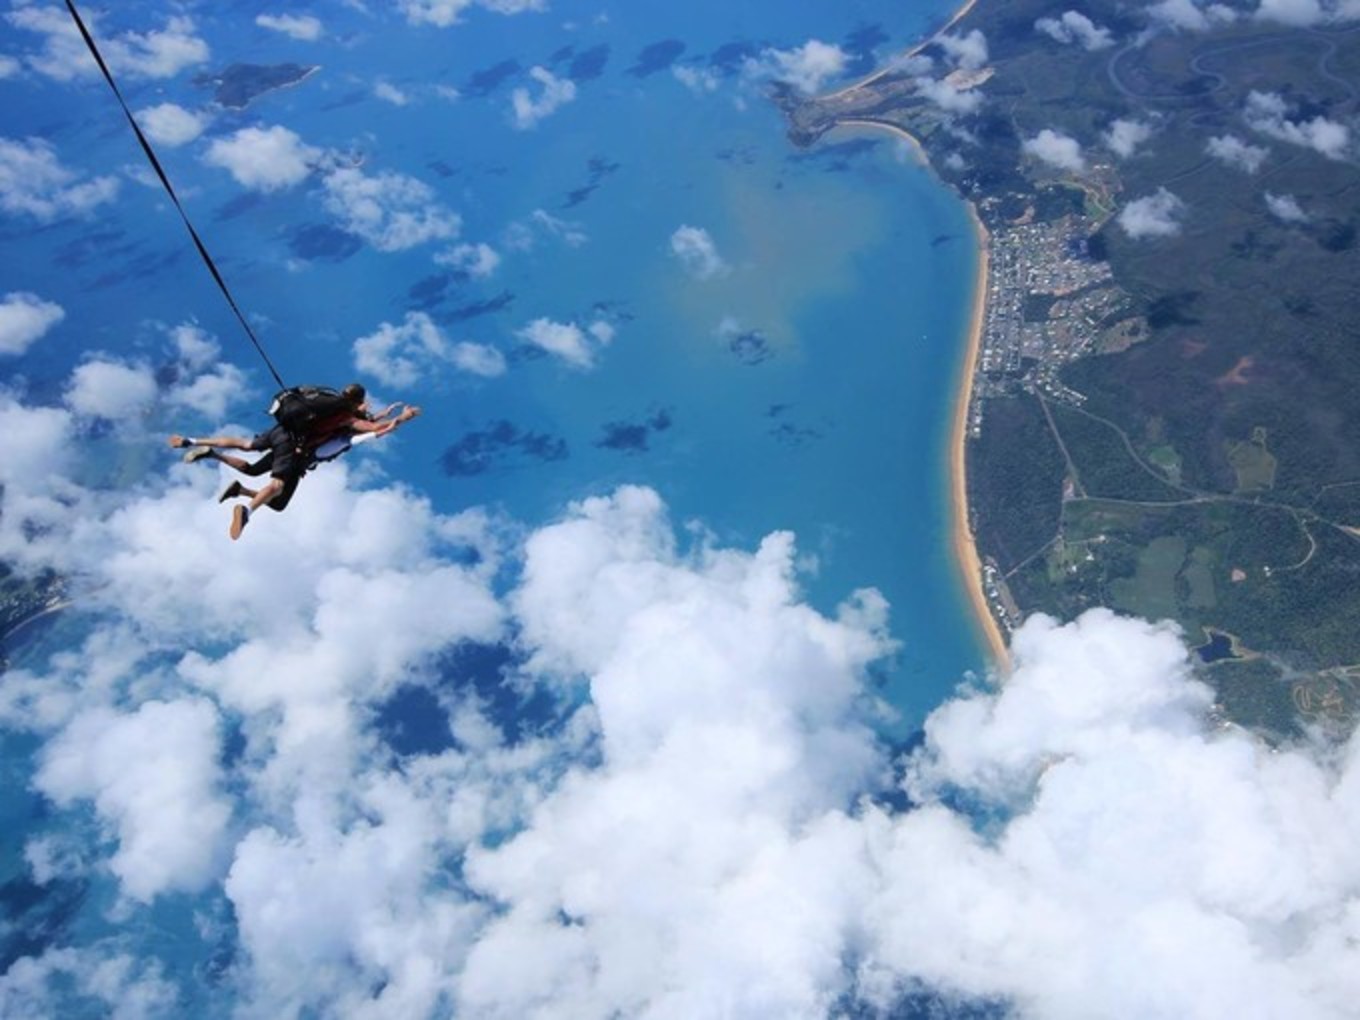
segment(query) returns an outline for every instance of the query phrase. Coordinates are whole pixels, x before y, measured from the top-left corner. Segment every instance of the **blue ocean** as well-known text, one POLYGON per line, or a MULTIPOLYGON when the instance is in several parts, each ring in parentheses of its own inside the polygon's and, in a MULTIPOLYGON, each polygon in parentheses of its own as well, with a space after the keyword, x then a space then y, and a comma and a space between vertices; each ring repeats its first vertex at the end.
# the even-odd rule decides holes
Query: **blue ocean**
MULTIPOLYGON (((363 381, 380 401, 410 401, 424 411, 383 453, 383 470, 448 513, 479 506, 529 529, 559 517, 571 502, 633 483, 656 489, 679 525, 724 547, 752 548, 774 530, 796 534, 807 602, 828 615, 854 590, 874 587, 889 601, 897 652, 877 668, 878 693, 898 714, 881 724, 888 739, 906 739, 966 675, 984 668, 984 650, 949 548, 947 441, 965 343, 976 252, 964 208, 896 138, 869 132, 834 133, 809 151, 795 148, 756 68, 765 54, 822 40, 847 58, 817 87, 829 90, 870 72, 947 20, 950 0, 795 0, 661 4, 554 0, 512 16, 470 3, 452 25, 411 24, 384 4, 290 3, 287 14, 323 22, 316 39, 260 26, 276 5, 127 3, 105 9, 97 24, 106 34, 141 30, 185 9, 211 57, 174 77, 123 77, 134 110, 162 104, 212 112, 205 132, 192 143, 159 147, 166 171, 278 370, 288 384, 363 381), (446 222, 383 223, 384 235, 336 215, 315 163, 418 180, 446 222), (211 141, 250 128, 286 128, 311 155, 310 177, 281 186, 250 187, 206 154, 211 141), (428 324, 491 369, 456 372, 437 359, 379 377, 356 362, 356 340, 428 324), (225 107, 215 76, 236 65, 316 67, 298 81, 225 107)), ((37 294, 66 311, 60 331, 0 363, 5 383, 33 403, 57 403, 73 369, 94 352, 159 362, 167 326, 194 321, 245 375, 251 399, 226 421, 160 411, 140 448, 96 429, 81 439, 109 450, 100 485, 115 490, 173 462, 160 435, 260 428, 275 385, 217 291, 101 78, 18 73, 0 79, 0 136, 43 140, 77 179, 119 178, 118 200, 40 222, 12 211, 0 216, 5 292, 37 294)), ((220 891, 121 907, 108 874, 38 887, 28 878, 23 846, 34 832, 97 831, 88 811, 58 811, 30 788, 33 735, 0 734, 5 780, 0 798, 0 886, 6 912, 1 969, 46 944, 79 945, 114 936, 134 954, 155 959, 188 1016, 229 1015, 212 982, 233 965, 232 911, 220 891)), ((36 668, 93 624, 66 613, 29 627, 5 648, 11 667, 36 668)), ((0 53, 37 49, 42 38, 12 21, 0 24, 0 53)), ((89 996, 70 1008, 106 1015, 89 996)))

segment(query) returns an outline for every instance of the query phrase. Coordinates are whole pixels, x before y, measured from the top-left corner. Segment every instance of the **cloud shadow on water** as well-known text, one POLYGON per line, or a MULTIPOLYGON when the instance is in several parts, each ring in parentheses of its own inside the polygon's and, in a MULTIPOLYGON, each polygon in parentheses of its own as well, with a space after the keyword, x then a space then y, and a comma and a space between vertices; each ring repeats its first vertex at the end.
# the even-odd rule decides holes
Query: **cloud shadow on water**
POLYGON ((669 410, 662 408, 643 420, 635 421, 618 420, 605 423, 602 427, 604 435, 594 444, 599 447, 629 454, 649 453, 651 436, 667 430, 674 424, 669 410))
POLYGON ((354 255, 362 248, 363 242, 355 235, 328 224, 312 224, 300 228, 293 232, 288 243, 295 256, 310 261, 321 261, 342 262, 354 255))
POLYGON ((681 40, 672 38, 659 41, 646 46, 638 55, 633 66, 628 69, 626 73, 636 78, 644 78, 656 73, 668 70, 685 51, 687 45, 681 40))
POLYGON ((467 433, 446 449, 439 460, 443 469, 450 477, 472 477, 495 471, 510 470, 533 462, 544 463, 565 460, 570 454, 564 438, 544 433, 523 430, 509 421, 500 420, 490 424, 487 428, 467 433))

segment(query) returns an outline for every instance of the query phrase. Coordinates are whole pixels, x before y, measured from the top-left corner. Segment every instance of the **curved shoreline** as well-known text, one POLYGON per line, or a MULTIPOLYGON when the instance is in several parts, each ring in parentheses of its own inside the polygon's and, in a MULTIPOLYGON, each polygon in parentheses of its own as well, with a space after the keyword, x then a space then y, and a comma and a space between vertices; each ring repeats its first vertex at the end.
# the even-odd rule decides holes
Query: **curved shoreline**
MULTIPOLYGON (((993 665, 1003 673, 1009 671, 1011 663, 1007 642, 992 612, 984 591, 982 563, 969 521, 966 462, 969 412, 972 403, 974 379, 984 339, 989 278, 989 235, 972 201, 962 200, 974 230, 977 254, 967 345, 958 383, 948 450, 951 515, 951 537, 955 563, 973 612, 975 622, 985 640, 993 665)), ((874 119, 847 118, 836 123, 837 127, 876 128, 894 134, 910 143, 923 164, 929 166, 929 157, 917 138, 899 126, 874 119)))

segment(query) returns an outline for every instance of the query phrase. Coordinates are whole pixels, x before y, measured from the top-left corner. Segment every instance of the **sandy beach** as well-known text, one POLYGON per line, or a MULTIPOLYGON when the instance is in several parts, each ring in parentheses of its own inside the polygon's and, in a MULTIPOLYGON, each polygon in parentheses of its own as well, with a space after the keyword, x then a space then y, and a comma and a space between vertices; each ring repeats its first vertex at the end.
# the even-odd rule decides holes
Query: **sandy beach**
MULTIPOLYGON (((959 378, 950 438, 949 463, 951 502, 951 535, 956 562, 977 623, 985 638, 991 660, 1003 673, 1009 669, 1010 657, 1005 638, 989 607, 982 584, 982 564, 969 522, 967 491, 966 457, 968 434, 968 414, 971 403, 975 370, 980 356, 985 328, 989 265, 989 236, 973 205, 965 202, 975 234, 978 254, 967 347, 959 378)), ((838 126, 881 129, 907 140, 923 164, 929 165, 928 157, 917 139, 903 128, 880 121, 848 118, 839 122, 838 126)))
POLYGON ((964 585, 986 639, 994 663, 1003 673, 1010 668, 1010 657, 1004 636, 989 607, 982 584, 982 566, 974 536, 969 523, 966 464, 969 412, 977 363, 980 356, 985 329, 989 271, 989 236, 973 204, 967 203, 968 212, 976 234, 978 259, 974 282, 974 296, 967 349, 957 390, 950 448, 951 501, 953 514, 952 533, 956 561, 963 575, 964 585))

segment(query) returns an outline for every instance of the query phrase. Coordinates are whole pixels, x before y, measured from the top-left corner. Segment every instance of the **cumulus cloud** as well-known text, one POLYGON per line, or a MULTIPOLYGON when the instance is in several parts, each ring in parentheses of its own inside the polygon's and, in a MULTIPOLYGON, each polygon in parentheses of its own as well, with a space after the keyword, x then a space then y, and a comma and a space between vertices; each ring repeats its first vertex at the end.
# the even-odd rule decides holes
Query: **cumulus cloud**
POLYGON ((1179 31, 1209 31, 1216 27, 1232 23, 1238 18, 1238 12, 1226 4, 1204 0, 1161 0, 1146 9, 1152 25, 1179 31))
POLYGON ((323 32, 323 26, 320 20, 314 16, 285 14, 281 15, 261 14, 255 18, 256 25, 283 34, 300 41, 315 41, 320 38, 323 32))
POLYGON ((1123 159, 1131 157, 1141 145, 1153 135, 1154 127, 1151 122, 1130 118, 1122 118, 1114 120, 1102 137, 1107 148, 1123 159))
POLYGON ((1266 148, 1248 143, 1236 136, 1228 135, 1211 137, 1206 146, 1206 153, 1230 166, 1240 169, 1248 173, 1255 173, 1270 153, 1266 148))
POLYGON ((1263 197, 1270 213, 1283 222, 1288 223, 1300 223, 1307 222, 1309 218, 1294 196, 1286 194, 1278 195, 1267 191, 1263 197))
POLYGON ((542 87, 537 96, 533 95, 528 87, 519 87, 514 89, 511 96, 513 126, 522 130, 533 128, 543 119, 576 98, 576 84, 569 79, 557 77, 544 67, 535 66, 528 72, 530 77, 542 87))
POLYGON ((1261 0, 1254 14, 1259 19, 1298 27, 1343 23, 1360 19, 1360 5, 1353 0, 1261 0))
MULTIPOLYGON (((43 783, 55 796, 92 803, 108 839, 83 849, 115 869, 133 901, 205 880, 231 903, 233 976, 243 1015, 403 1016, 761 1016, 894 1015, 906 995, 1035 1016, 1346 1017, 1356 999, 1360 745, 1268 748, 1246 733, 1212 724, 1212 702, 1176 629, 1093 612, 1066 626, 1038 617, 1017 630, 1007 682, 973 684, 931 714, 918 749, 901 760, 875 736, 873 663, 894 649, 883 598, 864 589, 827 614, 803 601, 794 537, 776 531, 749 548, 722 547, 698 529, 677 529, 657 492, 628 486, 571 504, 558 520, 515 527, 474 510, 449 518, 403 486, 360 489, 341 463, 310 474, 288 514, 263 517, 228 557, 213 472, 180 466, 119 492, 68 490, 42 530, 22 527, 34 502, 79 453, 66 410, 25 406, 0 390, 6 457, 0 460, 0 553, 87 579, 87 643, 4 678, 0 716, 42 738, 43 783), (487 705, 449 651, 513 636, 505 681, 554 705, 528 726, 487 705), (379 733, 380 708, 399 685, 419 685, 449 737, 442 749, 396 752, 379 733), (245 735, 244 754, 217 755, 228 724, 245 735), (45 467, 35 478, 14 465, 16 448, 45 467), (134 799, 138 778, 159 796, 134 799)), ((118 946, 27 955, 0 975, 0 1013, 75 1016, 62 988, 84 995, 118 946)), ((164 1014, 174 993, 133 960, 98 986, 128 1004, 153 987, 164 1014)), ((133 902, 129 926, 149 917, 133 902)))
POLYGON ((65 311, 61 306, 43 299, 34 294, 25 292, 10 292, 0 302, 0 357, 21 355, 65 318, 65 311))
POLYGON ((1027 154, 1053 167, 1075 173, 1081 173, 1086 170, 1087 164, 1079 144, 1076 139, 1051 129, 1043 129, 1035 136, 1025 139, 1022 144, 1022 150, 1027 154))
POLYGON ((343 167, 327 173, 323 181, 325 207, 339 219, 346 230, 362 238, 381 251, 399 251, 432 241, 448 239, 456 236, 461 226, 460 217, 437 201, 432 188, 417 179, 390 171, 369 175, 356 167, 343 167))
POLYGON ((1153 194, 1128 203, 1118 214, 1118 222, 1128 236, 1134 239, 1171 236, 1179 233, 1181 229, 1180 219, 1185 210, 1184 202, 1162 186, 1153 194))
POLYGON ((944 50, 948 60, 956 66, 968 70, 976 70, 985 66, 988 59, 988 49, 985 35, 979 30, 975 29, 964 35, 947 34, 936 37, 934 42, 944 50))
POLYGON ((414 25, 428 24, 443 28, 458 23, 463 12, 475 6, 506 15, 547 9, 547 0, 398 0, 398 6, 409 22, 414 25))
POLYGON ((672 65, 671 70, 674 77, 693 93, 700 95, 714 92, 721 86, 721 77, 717 72, 710 68, 694 64, 683 64, 678 62, 672 65))
POLYGON ((1114 40, 1109 29, 1096 25, 1087 15, 1075 10, 1068 10, 1058 17, 1044 17, 1035 21, 1036 30, 1063 44, 1077 43, 1087 50, 1092 51, 1103 49, 1113 45, 1114 40))
POLYGON ((145 364, 134 364, 103 355, 97 355, 76 367, 64 396, 65 404, 78 415, 115 421, 134 420, 153 405, 158 394, 154 372, 145 364))
POLYGON ((1331 159, 1344 159, 1350 147, 1350 132, 1346 125, 1320 115, 1307 120, 1291 120, 1289 103, 1279 94, 1253 90, 1248 97, 1243 115, 1248 125, 1257 131, 1282 141, 1311 149, 1331 159))
POLYGON ((150 140, 155 144, 171 148, 184 145, 199 137, 207 125, 209 119, 205 114, 192 112, 176 104, 167 102, 137 111, 137 120, 150 140))
POLYGON ((0 80, 17 76, 22 71, 22 65, 19 60, 7 55, 0 55, 0 80))
POLYGON ((786 84, 805 94, 811 94, 821 90, 827 82, 844 74, 850 58, 839 46, 812 39, 801 46, 787 50, 765 48, 758 57, 746 59, 744 71, 749 77, 786 84))
POLYGON ((81 798, 93 801, 100 818, 116 832, 118 848, 108 864, 127 895, 144 902, 170 890, 191 891, 204 887, 213 877, 231 809, 218 793, 218 716, 210 701, 196 699, 167 702, 150 700, 128 715, 97 708, 81 713, 45 747, 35 781, 37 788, 61 807, 81 798))
POLYGON ((196 325, 185 323, 170 329, 169 334, 175 349, 175 377, 164 396, 171 409, 192 411, 213 422, 221 422, 230 407, 249 391, 246 376, 237 366, 222 360, 220 347, 216 340, 196 325))
POLYGON ((538 318, 516 332, 518 337, 560 359, 573 368, 584 370, 594 367, 599 349, 613 342, 614 328, 603 320, 596 320, 584 328, 576 323, 561 323, 545 318, 538 318))
POLYGON ((718 252, 716 245, 708 231, 702 228, 683 225, 674 231, 670 238, 670 250, 681 262, 688 273, 702 281, 729 272, 729 267, 718 252))
POLYGON ((506 367, 504 356, 495 348, 466 342, 452 345, 427 313, 408 312, 402 324, 382 323, 376 332, 354 340, 353 351, 356 369, 377 379, 385 385, 403 389, 428 379, 431 372, 441 364, 452 364, 464 371, 487 377, 503 374, 506 367))
MULTIPOLYGON (((114 72, 127 77, 159 79, 172 77, 187 68, 209 60, 209 47, 195 32, 192 19, 182 16, 170 17, 162 28, 144 32, 128 31, 116 34, 100 30, 101 17, 97 12, 85 11, 84 16, 92 32, 99 40, 104 58, 114 72)), ((55 6, 21 5, 6 14, 5 19, 16 28, 43 36, 41 49, 24 54, 24 61, 37 72, 63 82, 84 75, 98 75, 98 69, 69 14, 62 8, 55 6)))
POLYGON ((381 100, 395 106, 406 106, 411 102, 408 94, 385 80, 379 80, 374 87, 374 95, 381 100))
POLYGON ((107 175, 84 179, 61 164, 54 147, 43 139, 31 138, 22 141, 0 137, 0 209, 6 213, 30 216, 43 221, 84 214, 116 197, 119 185, 116 178, 107 175))
POLYGON ((528 251, 534 248, 540 238, 546 237, 557 240, 572 248, 579 247, 589 240, 580 223, 556 217, 542 209, 535 209, 525 221, 516 221, 506 229, 503 239, 504 247, 514 251, 528 251))
POLYGON ((293 186, 308 178, 324 155, 323 150, 306 144, 296 133, 287 128, 275 125, 267 128, 251 127, 240 129, 230 136, 213 140, 203 158, 208 164, 227 170, 238 183, 253 190, 272 192, 293 186))
POLYGON ((501 256, 490 246, 484 243, 464 243, 435 254, 434 261, 438 264, 450 267, 455 271, 474 279, 486 279, 493 275, 501 261, 501 256))
POLYGON ((919 94, 946 113, 962 115, 973 113, 981 106, 983 99, 981 92, 976 89, 960 89, 948 79, 937 79, 927 76, 913 78, 914 83, 919 94))

